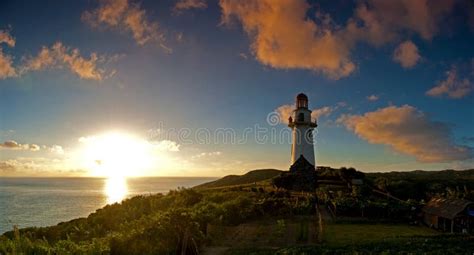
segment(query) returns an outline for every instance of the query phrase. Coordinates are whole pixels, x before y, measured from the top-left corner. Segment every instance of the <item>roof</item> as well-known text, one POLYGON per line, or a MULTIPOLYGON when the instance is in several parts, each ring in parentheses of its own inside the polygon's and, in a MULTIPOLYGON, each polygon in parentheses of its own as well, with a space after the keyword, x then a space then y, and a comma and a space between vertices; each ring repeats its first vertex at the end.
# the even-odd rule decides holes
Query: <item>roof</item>
POLYGON ((426 213, 435 215, 443 217, 448 219, 452 219, 456 217, 456 215, 465 210, 467 206, 474 205, 474 202, 468 200, 462 199, 453 199, 437 198, 433 198, 423 207, 422 211, 426 213))
POLYGON ((308 98, 304 93, 299 93, 301 94, 298 94, 296 98, 299 100, 302 99, 302 100, 306 100, 307 102, 308 98))
POLYGON ((299 155, 301 156, 295 161, 293 165, 290 166, 290 170, 291 172, 296 171, 315 171, 315 169, 313 165, 308 161, 304 157, 303 155, 299 155))

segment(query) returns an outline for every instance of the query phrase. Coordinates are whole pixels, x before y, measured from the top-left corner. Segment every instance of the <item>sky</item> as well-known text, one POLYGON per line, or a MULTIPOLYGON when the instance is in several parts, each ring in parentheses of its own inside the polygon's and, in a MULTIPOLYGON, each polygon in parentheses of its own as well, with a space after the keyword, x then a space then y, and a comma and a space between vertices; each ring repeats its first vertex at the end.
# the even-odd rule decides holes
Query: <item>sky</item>
POLYGON ((457 169, 474 168, 474 4, 470 1, 433 0, 395 1, 369 0, 364 1, 224 0, 164 0, 8 1, 0 2, 0 176, 223 176, 264 168, 289 169, 291 145, 287 123, 296 95, 302 91, 308 96, 313 118, 318 122, 315 137, 316 165, 338 167, 353 167, 364 172, 457 169))

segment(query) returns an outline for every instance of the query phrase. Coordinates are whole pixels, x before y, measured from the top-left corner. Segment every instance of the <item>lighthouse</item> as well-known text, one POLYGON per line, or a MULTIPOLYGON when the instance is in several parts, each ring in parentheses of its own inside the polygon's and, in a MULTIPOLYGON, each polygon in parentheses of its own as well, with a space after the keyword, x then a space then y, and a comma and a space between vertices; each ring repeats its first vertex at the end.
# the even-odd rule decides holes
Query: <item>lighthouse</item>
POLYGON ((313 122, 311 119, 311 111, 308 107, 308 98, 305 94, 301 93, 296 96, 296 109, 292 112, 292 116, 289 117, 289 122, 288 126, 292 129, 292 138, 291 161, 292 167, 297 161, 301 161, 305 160, 309 163, 315 168, 316 168, 313 139, 313 130, 317 127, 316 120, 313 122))

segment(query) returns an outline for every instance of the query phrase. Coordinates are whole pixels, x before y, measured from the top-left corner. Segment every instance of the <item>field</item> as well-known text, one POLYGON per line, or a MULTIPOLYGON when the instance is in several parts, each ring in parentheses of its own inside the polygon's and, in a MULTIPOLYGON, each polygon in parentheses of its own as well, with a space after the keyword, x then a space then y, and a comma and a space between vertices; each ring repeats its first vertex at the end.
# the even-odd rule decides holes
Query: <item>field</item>
POLYGON ((287 244, 282 243, 281 247, 271 247, 258 245, 259 241, 266 238, 264 236, 255 241, 253 248, 235 247, 223 249, 210 249, 208 254, 232 254, 236 255, 249 254, 257 254, 261 255, 265 254, 341 254, 438 254, 442 255, 451 254, 471 254, 474 250, 474 241, 472 237, 456 235, 445 235, 425 227, 418 226, 383 224, 341 223, 331 223, 324 226, 322 242, 305 244, 301 243, 287 244))
POLYGON ((362 224, 354 223, 356 224, 348 223, 332 223, 324 225, 323 237, 323 241, 330 246, 351 245, 364 244, 376 242, 395 240, 399 240, 400 238, 418 236, 430 236, 439 235, 439 232, 436 231, 423 226, 396 225, 386 224, 362 224))
POLYGON ((314 245, 320 243, 317 218, 312 216, 297 216, 299 217, 266 219, 255 221, 246 222, 237 226, 224 226, 214 225, 208 227, 208 233, 211 240, 209 246, 211 250, 214 247, 218 247, 230 249, 242 249, 255 247, 268 248, 278 248, 286 246, 305 245, 314 245))

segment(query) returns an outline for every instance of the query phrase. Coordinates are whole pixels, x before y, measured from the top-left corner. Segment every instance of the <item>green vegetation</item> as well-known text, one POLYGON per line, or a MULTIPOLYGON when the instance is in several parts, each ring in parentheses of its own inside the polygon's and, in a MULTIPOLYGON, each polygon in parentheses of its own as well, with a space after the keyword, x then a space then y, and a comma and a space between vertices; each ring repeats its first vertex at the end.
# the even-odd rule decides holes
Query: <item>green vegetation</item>
POLYGON ((209 182, 198 186, 195 188, 214 188, 230 186, 241 185, 251 184, 271 179, 277 176, 284 171, 272 169, 262 169, 260 170, 256 170, 250 171, 243 175, 229 175, 215 181, 209 182))
POLYGON ((192 189, 182 189, 177 191, 171 191, 166 195, 137 196, 126 200, 119 204, 108 205, 85 218, 77 219, 54 226, 41 228, 28 228, 5 233, 0 239, 0 254, 116 254, 174 254, 184 252, 188 254, 196 254, 197 250, 210 241, 207 235, 207 229, 209 225, 227 226, 234 226, 250 220, 257 220, 275 216, 288 217, 298 214, 314 214, 312 196, 291 198, 287 192, 266 192, 262 190, 244 189, 237 191, 231 189, 219 191, 199 191, 192 189))
POLYGON ((273 254, 286 255, 315 254, 351 254, 355 255, 368 254, 417 254, 454 255, 471 255, 474 248, 474 239, 468 236, 448 235, 440 235, 431 237, 419 236, 404 237, 359 244, 347 244, 335 246, 329 246, 325 244, 305 246, 294 246, 283 248, 258 248, 236 249, 229 250, 226 254, 239 255, 250 254, 257 255, 269 255, 273 254))
POLYGON ((429 172, 385 173, 364 174, 351 169, 324 169, 318 173, 319 177, 328 182, 313 192, 297 192, 274 188, 271 180, 282 172, 277 170, 252 171, 245 175, 228 177, 190 189, 179 189, 164 195, 160 194, 134 197, 126 200, 119 204, 107 205, 85 218, 80 218, 49 227, 17 229, 0 236, 0 254, 196 254, 201 251, 220 252, 219 254, 418 254, 470 254, 474 249, 474 237, 467 235, 445 235, 420 225, 408 225, 418 222, 417 216, 424 199, 436 196, 472 197, 474 169, 465 172, 453 171, 429 172), (321 222, 316 211, 316 203, 329 219, 331 210, 339 219, 321 222), (364 184, 356 186, 347 185, 353 178, 364 179, 364 184))
POLYGON ((405 172, 373 173, 367 173, 366 178, 369 183, 381 190, 387 191, 394 196, 404 200, 408 199, 427 200, 434 196, 453 198, 465 198, 470 200, 474 200, 474 169, 459 171, 452 170, 434 171, 423 171, 419 170, 415 171, 405 172))
POLYGON ((402 224, 381 224, 366 222, 368 223, 342 223, 328 224, 324 226, 324 231, 323 240, 330 246, 350 245, 363 244, 399 239, 400 237, 421 236, 431 236, 440 234, 436 231, 423 226, 413 226, 402 224))

